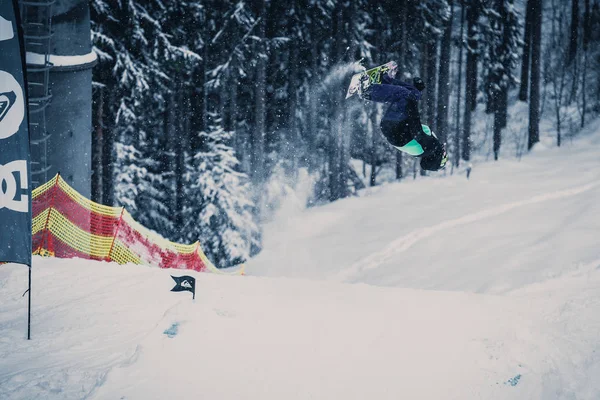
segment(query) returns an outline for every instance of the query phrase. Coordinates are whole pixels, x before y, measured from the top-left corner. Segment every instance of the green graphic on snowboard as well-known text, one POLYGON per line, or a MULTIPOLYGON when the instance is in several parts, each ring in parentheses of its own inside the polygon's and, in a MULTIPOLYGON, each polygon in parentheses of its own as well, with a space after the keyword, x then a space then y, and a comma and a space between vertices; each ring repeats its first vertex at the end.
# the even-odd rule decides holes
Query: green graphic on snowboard
POLYGON ((357 93, 360 87, 361 83, 361 77, 366 75, 368 78, 368 83, 366 86, 373 84, 377 84, 381 83, 381 76, 383 73, 397 69, 397 63, 394 61, 390 61, 390 62, 353 75, 347 92, 346 99, 352 96, 357 93))

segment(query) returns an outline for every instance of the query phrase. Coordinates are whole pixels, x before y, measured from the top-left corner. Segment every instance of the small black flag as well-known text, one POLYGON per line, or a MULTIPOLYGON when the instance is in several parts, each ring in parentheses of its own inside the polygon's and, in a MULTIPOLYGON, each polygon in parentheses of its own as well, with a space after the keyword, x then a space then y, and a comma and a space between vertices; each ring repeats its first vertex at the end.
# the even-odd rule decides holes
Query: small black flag
POLYGON ((176 283, 176 286, 171 289, 171 291, 176 292, 185 291, 189 291, 193 293, 193 299, 195 299, 195 278, 190 276, 183 276, 179 277, 171 276, 176 283))

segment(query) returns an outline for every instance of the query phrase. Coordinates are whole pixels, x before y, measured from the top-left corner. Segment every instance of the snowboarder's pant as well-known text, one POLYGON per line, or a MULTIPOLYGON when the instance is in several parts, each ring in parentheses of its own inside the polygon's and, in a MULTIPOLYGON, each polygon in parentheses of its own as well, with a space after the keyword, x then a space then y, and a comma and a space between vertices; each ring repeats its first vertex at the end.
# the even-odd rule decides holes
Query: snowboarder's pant
POLYGON ((410 130, 408 120, 401 121, 383 120, 380 125, 383 134, 387 140, 390 144, 396 147, 402 147, 409 143, 414 137, 410 130))
POLYGON ((435 151, 440 151, 440 144, 437 139, 424 133, 418 121, 415 123, 408 120, 401 121, 383 120, 380 126, 383 134, 391 145, 398 147, 402 147, 406 145, 414 138, 422 148, 425 156, 435 151))
MULTIPOLYGON (((402 86, 386 84, 372 84, 369 88, 369 100, 377 102, 394 103, 399 102, 405 106, 407 98, 411 95, 412 92, 409 88, 402 86)), ((413 91, 417 91, 414 88, 413 91)))

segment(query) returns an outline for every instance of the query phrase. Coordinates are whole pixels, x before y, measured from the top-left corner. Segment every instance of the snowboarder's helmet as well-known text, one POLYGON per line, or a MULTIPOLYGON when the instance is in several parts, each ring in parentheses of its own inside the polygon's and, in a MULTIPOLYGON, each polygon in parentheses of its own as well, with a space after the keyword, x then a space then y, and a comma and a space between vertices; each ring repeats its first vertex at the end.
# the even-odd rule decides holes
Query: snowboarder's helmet
POLYGON ((431 171, 436 171, 444 168, 448 160, 447 153, 445 147, 445 143, 443 146, 438 144, 439 148, 434 151, 430 154, 421 158, 420 164, 423 169, 431 171))

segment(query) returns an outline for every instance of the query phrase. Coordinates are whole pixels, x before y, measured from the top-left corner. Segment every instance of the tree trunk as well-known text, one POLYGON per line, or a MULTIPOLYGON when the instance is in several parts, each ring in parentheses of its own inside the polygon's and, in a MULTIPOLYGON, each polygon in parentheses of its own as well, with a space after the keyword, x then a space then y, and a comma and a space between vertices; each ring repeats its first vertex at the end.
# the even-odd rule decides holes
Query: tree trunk
MULTIPOLYGON (((351 135, 350 133, 353 129, 353 122, 350 111, 346 105, 345 99, 346 87, 346 83, 343 83, 339 90, 339 100, 343 110, 343 124, 341 132, 341 161, 340 168, 341 172, 340 181, 340 186, 344 198, 350 194, 348 185, 349 175, 351 135)), ((357 2, 360 0, 349 0, 349 5, 344 16, 344 32, 345 44, 340 48, 344 51, 339 55, 342 62, 354 61, 357 45, 357 41, 350 38, 354 37, 358 37, 358 33, 354 23, 354 17, 357 12, 357 2)))
POLYGON ((570 65, 575 59, 577 55, 578 42, 579 32, 579 0, 572 0, 572 10, 570 32, 570 37, 568 54, 567 59, 567 65, 570 65))
POLYGON ((400 151, 396 151, 395 167, 396 177, 397 180, 401 180, 403 177, 403 159, 402 154, 404 154, 400 151))
MULTIPOLYGON (((114 155, 115 131, 115 118, 110 118, 103 132, 102 163, 102 204, 110 206, 114 206, 114 155)), ((117 89, 113 88, 109 93, 109 104, 113 105, 118 104, 117 97, 117 89)))
POLYGON ((535 143, 539 142, 540 97, 540 77, 541 55, 541 37, 542 11, 542 0, 534 0, 536 5, 533 8, 535 19, 533 20, 532 33, 531 69, 531 83, 530 92, 531 96, 530 101, 529 124, 528 149, 531 149, 535 143))
MULTIPOLYGON (((405 1, 401 1, 400 4, 401 35, 401 47, 399 50, 400 55, 399 74, 403 74, 407 70, 406 63, 406 56, 408 43, 407 26, 407 9, 405 1)), ((402 152, 398 151, 396 152, 395 163, 396 179, 398 180, 402 179, 403 175, 402 165, 403 161, 402 152)), ((403 77, 399 75, 398 79, 403 79, 403 77)))
MULTIPOLYGON (((171 192, 168 193, 169 201, 169 207, 172 213, 172 221, 174 222, 178 219, 179 207, 178 209, 177 180, 177 160, 179 147, 178 142, 181 138, 181 134, 179 122, 178 107, 179 109, 178 96, 179 86, 176 82, 168 95, 166 128, 167 144, 166 158, 167 162, 167 171, 169 175, 167 186, 171 192)), ((176 231, 180 227, 175 225, 176 231)))
POLYGON ((461 20, 459 42, 458 71, 457 99, 456 108, 456 120, 455 137, 454 148, 455 152, 454 157, 454 164, 457 168, 460 164, 461 154, 460 142, 462 136, 460 119, 461 111, 462 77, 463 52, 464 46, 464 33, 465 15, 466 9, 464 0, 461 0, 461 20))
MULTIPOLYGON (((494 128, 493 147, 495 160, 498 160, 502 137, 502 129, 507 126, 508 102, 508 86, 509 84, 503 76, 499 75, 497 81, 493 83, 498 87, 494 91, 493 108, 494 114, 494 128)), ((502 29, 502 66, 504 74, 508 74, 511 67, 510 59, 507 53, 510 47, 511 32, 508 19, 507 0, 496 0, 496 11, 499 15, 500 28, 502 29)))
POLYGON ((429 118, 428 111, 429 111, 428 104, 430 96, 429 88, 427 84, 429 83, 427 76, 429 61, 429 53, 430 47, 427 42, 423 42, 420 46, 419 74, 420 78, 425 82, 426 86, 425 90, 421 93, 421 99, 419 103, 421 121, 429 126, 428 119, 429 118))
POLYGON ((463 143, 463 149, 462 156, 465 161, 470 160, 470 147, 471 115, 476 107, 477 90, 478 56, 478 44, 476 36, 477 32, 477 25, 479 17, 479 5, 472 2, 467 7, 466 17, 468 26, 467 31, 467 43, 468 47, 466 65, 465 105, 464 120, 463 143))
POLYGON ((586 111, 587 107, 586 87, 587 83, 588 63, 588 55, 589 43, 591 39, 592 30, 591 27, 591 23, 590 0, 585 0, 584 18, 583 27, 583 42, 584 58, 582 76, 582 103, 581 124, 581 128, 583 128, 585 124, 586 111))
POLYGON ((376 186, 377 164, 377 135, 375 131, 376 122, 375 119, 375 111, 374 107, 370 107, 367 124, 368 136, 371 140, 370 153, 370 164, 371 168, 370 173, 370 187, 376 186))
POLYGON ((583 33, 583 47, 584 51, 587 51, 591 39, 592 33, 592 24, 591 15, 590 0, 585 0, 584 18, 583 33))
POLYGON ((582 88, 581 93, 582 97, 582 101, 581 120, 580 127, 583 128, 585 124, 586 111, 587 105, 586 88, 587 80, 588 58, 588 54, 585 50, 583 57, 584 57, 582 75, 582 88))
POLYGON ((238 78, 235 65, 233 65, 229 74, 229 98, 228 123, 226 130, 234 132, 234 148, 236 151, 237 155, 240 160, 244 157, 243 151, 244 147, 244 141, 239 132, 237 132, 238 108, 238 78))
MULTIPOLYGON (((265 144, 266 116, 266 62, 265 57, 258 56, 257 61, 255 87, 255 125, 252 133, 251 148, 251 152, 252 158, 250 175, 256 183, 260 184, 264 182, 265 178, 264 158, 265 144)), ((259 54, 266 54, 265 35, 266 0, 256 0, 257 15, 260 20, 257 29, 257 33, 260 43, 257 45, 259 54)), ((259 189, 258 193, 262 192, 259 189)))
POLYGON ((506 87, 502 87, 495 102, 496 110, 494 116, 494 126, 493 128, 494 132, 493 141, 494 159, 498 161, 502 138, 502 130, 507 124, 508 91, 506 87))
POLYGON ((446 143, 448 134, 448 108, 450 89, 450 63, 452 40, 453 12, 453 0, 449 0, 450 13, 450 17, 446 24, 441 44, 439 70, 439 77, 437 103, 437 109, 436 124, 437 134, 441 142, 446 143))
MULTIPOLYGON (((428 53, 430 48, 427 42, 421 43, 420 60, 420 76, 424 82, 427 82, 427 75, 429 62, 429 58, 428 53)), ((429 117, 428 112, 428 101, 430 94, 427 87, 422 93, 421 100, 418 105, 419 106, 420 116, 421 122, 429 125, 428 120, 429 117)), ((427 172, 423 169, 419 167, 420 176, 426 176, 427 172)))
MULTIPOLYGON (((287 123, 289 130, 286 146, 286 150, 285 154, 292 158, 292 172, 295 174, 298 170, 298 159, 301 154, 301 139, 296 116, 298 105, 298 85, 299 63, 299 50, 300 44, 295 32, 294 26, 297 24, 296 18, 292 17, 289 21, 289 25, 288 30, 290 38, 289 59, 289 70, 288 95, 289 103, 287 113, 287 123)), ((297 13, 297 7, 296 0, 292 2, 294 9, 297 13)))
MULTIPOLYGON (((408 44, 408 36, 407 29, 408 31, 407 18, 407 9, 405 1, 401 1, 400 4, 401 35, 400 61, 400 73, 404 73, 407 69, 406 61, 406 57, 408 44)), ((398 77, 401 79, 403 77, 398 77)))
POLYGON ((92 177, 91 188, 92 200, 99 203, 103 202, 102 195, 103 167, 102 163, 103 159, 103 144, 104 140, 103 136, 104 124, 104 87, 99 87, 95 94, 95 113, 93 113, 94 134, 92 138, 92 177))
MULTIPOLYGON (((320 57, 319 44, 318 40, 313 39, 310 44, 311 56, 310 65, 311 69, 310 73, 311 81, 309 81, 308 102, 308 130, 307 134, 308 152, 311 156, 310 159, 309 168, 311 172, 318 170, 323 163, 320 159, 319 152, 317 148, 318 126, 318 105, 319 107, 318 91, 315 87, 314 78, 318 75, 320 57)), ((317 18, 318 9, 315 5, 313 8, 313 18, 317 18)), ((314 37, 318 36, 317 31, 317 24, 313 24, 313 33, 314 37)))
POLYGON ((426 88, 427 94, 426 98, 427 116, 426 120, 430 126, 432 130, 437 131, 436 120, 436 98, 437 66, 437 61, 438 57, 437 52, 437 38, 432 36, 428 41, 427 46, 426 88))
POLYGON ((467 53, 466 80, 466 100, 470 110, 473 111, 476 109, 477 101, 478 79, 479 44, 478 39, 479 30, 478 23, 480 15, 480 5, 479 0, 475 0, 468 6, 466 16, 468 25, 467 36, 467 42, 469 50, 467 53))
POLYGON ((519 100, 523 101, 527 101, 529 84, 530 66, 532 21, 534 18, 534 14, 533 7, 536 0, 528 0, 527 5, 525 20, 524 43, 522 60, 521 73, 521 82, 519 94, 519 100))
MULTIPOLYGON (((333 99, 332 110, 333 119, 330 127, 329 160, 329 178, 330 200, 334 201, 346 196, 346 181, 344 178, 346 175, 346 165, 342 165, 343 161, 343 145, 344 109, 343 107, 344 95, 342 88, 336 85, 333 90, 332 101, 333 99)), ((333 49, 333 59, 336 64, 342 61, 344 50, 344 8, 340 6, 336 11, 333 36, 335 39, 335 45, 333 49)))
POLYGON ((175 138, 174 159, 175 188, 175 201, 176 207, 172 210, 174 213, 174 225, 178 233, 184 225, 183 213, 185 208, 185 184, 184 179, 186 171, 185 165, 186 159, 185 155, 188 148, 188 134, 190 126, 189 121, 189 114, 188 99, 186 88, 179 84, 177 97, 179 105, 177 119, 179 133, 175 138))

